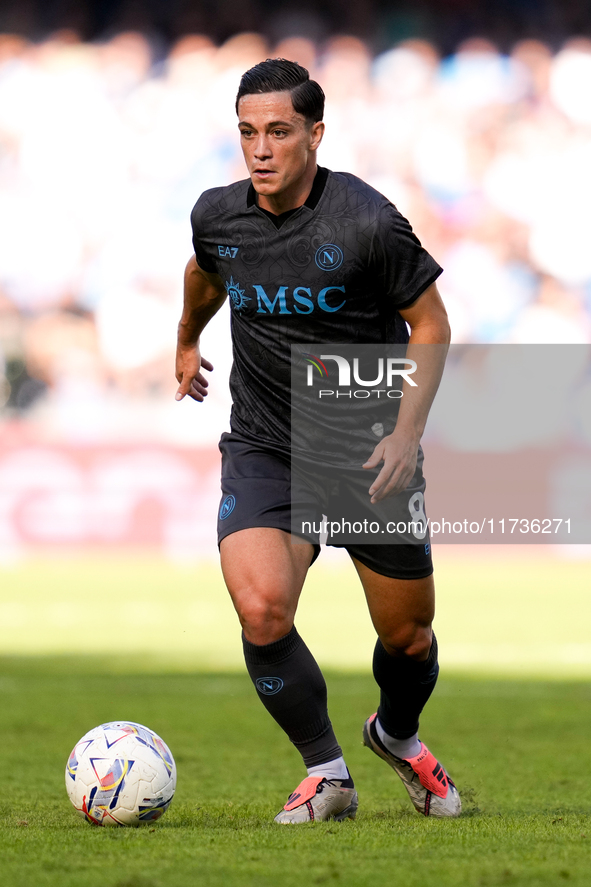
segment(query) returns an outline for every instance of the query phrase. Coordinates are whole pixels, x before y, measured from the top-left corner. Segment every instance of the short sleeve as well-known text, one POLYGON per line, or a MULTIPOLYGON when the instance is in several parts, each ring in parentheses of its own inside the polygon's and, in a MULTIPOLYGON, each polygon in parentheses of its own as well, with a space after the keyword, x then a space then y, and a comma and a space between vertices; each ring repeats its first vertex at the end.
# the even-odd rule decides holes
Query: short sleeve
POLYGON ((217 273, 217 269, 212 251, 208 246, 208 242, 203 221, 207 208, 204 194, 199 199, 195 205, 191 213, 192 241, 198 265, 207 273, 217 273))
POLYGON ((377 218, 375 234, 373 238, 370 259, 370 266, 377 279, 379 290, 384 293, 386 299, 391 300, 398 311, 409 306, 439 277, 443 269, 422 246, 408 222, 391 203, 385 203, 381 208, 377 218))

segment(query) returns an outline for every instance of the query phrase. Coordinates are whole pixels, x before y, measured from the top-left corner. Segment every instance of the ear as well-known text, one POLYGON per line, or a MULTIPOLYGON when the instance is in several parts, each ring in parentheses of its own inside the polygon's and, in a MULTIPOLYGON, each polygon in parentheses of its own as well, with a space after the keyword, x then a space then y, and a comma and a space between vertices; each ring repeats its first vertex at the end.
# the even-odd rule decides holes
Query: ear
POLYGON ((310 133, 310 150, 316 150, 319 146, 322 140, 324 133, 325 129, 325 125, 323 121, 318 121, 311 126, 310 133))

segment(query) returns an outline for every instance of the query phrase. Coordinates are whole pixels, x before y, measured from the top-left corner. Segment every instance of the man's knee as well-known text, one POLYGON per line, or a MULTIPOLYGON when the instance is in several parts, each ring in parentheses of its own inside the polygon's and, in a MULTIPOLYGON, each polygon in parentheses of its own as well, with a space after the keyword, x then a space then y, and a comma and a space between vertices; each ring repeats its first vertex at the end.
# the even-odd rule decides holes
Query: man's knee
POLYGON ((410 622, 402 625, 397 626, 386 632, 380 633, 380 639, 387 652, 392 656, 399 658, 409 658, 415 661, 420 662, 427 659, 431 648, 433 634, 430 626, 410 622))
POLYGON ((243 588, 239 593, 232 594, 234 604, 246 638, 253 644, 261 645, 275 642, 286 635, 292 629, 294 613, 289 605, 287 596, 281 594, 281 589, 276 586, 269 588, 263 582, 243 588))
POLYGON ((275 528, 252 528, 237 532, 225 538, 220 545, 223 574, 246 637, 253 644, 262 645, 274 642, 285 636, 291 630, 299 596, 313 552, 312 545, 292 546, 289 534, 275 528))

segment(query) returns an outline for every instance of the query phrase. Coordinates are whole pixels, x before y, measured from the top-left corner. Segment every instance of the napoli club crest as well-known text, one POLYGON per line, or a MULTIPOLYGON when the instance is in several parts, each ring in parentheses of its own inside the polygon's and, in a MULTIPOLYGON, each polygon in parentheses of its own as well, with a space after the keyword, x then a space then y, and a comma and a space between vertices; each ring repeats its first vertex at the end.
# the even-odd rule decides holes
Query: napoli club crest
POLYGON ((225 520, 231 514, 235 507, 236 503, 235 497, 231 495, 226 496, 221 505, 219 515, 220 520, 225 520))
POLYGON ((257 689, 261 694, 269 696, 277 694, 283 687, 284 683, 282 679, 277 677, 261 677, 256 680, 256 685, 257 689))
POLYGON ((324 271, 333 271, 339 268, 343 261, 343 254, 341 249, 334 244, 327 243, 318 248, 315 255, 315 261, 317 266, 324 271))

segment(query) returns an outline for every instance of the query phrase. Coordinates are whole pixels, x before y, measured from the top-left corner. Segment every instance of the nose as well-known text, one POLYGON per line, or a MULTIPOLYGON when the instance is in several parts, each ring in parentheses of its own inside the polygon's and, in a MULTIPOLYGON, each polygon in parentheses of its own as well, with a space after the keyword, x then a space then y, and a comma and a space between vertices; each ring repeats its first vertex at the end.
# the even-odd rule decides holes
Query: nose
POLYGON ((254 155, 256 159, 261 160, 270 157, 272 154, 270 147, 270 143, 266 134, 260 132, 255 147, 254 155))

